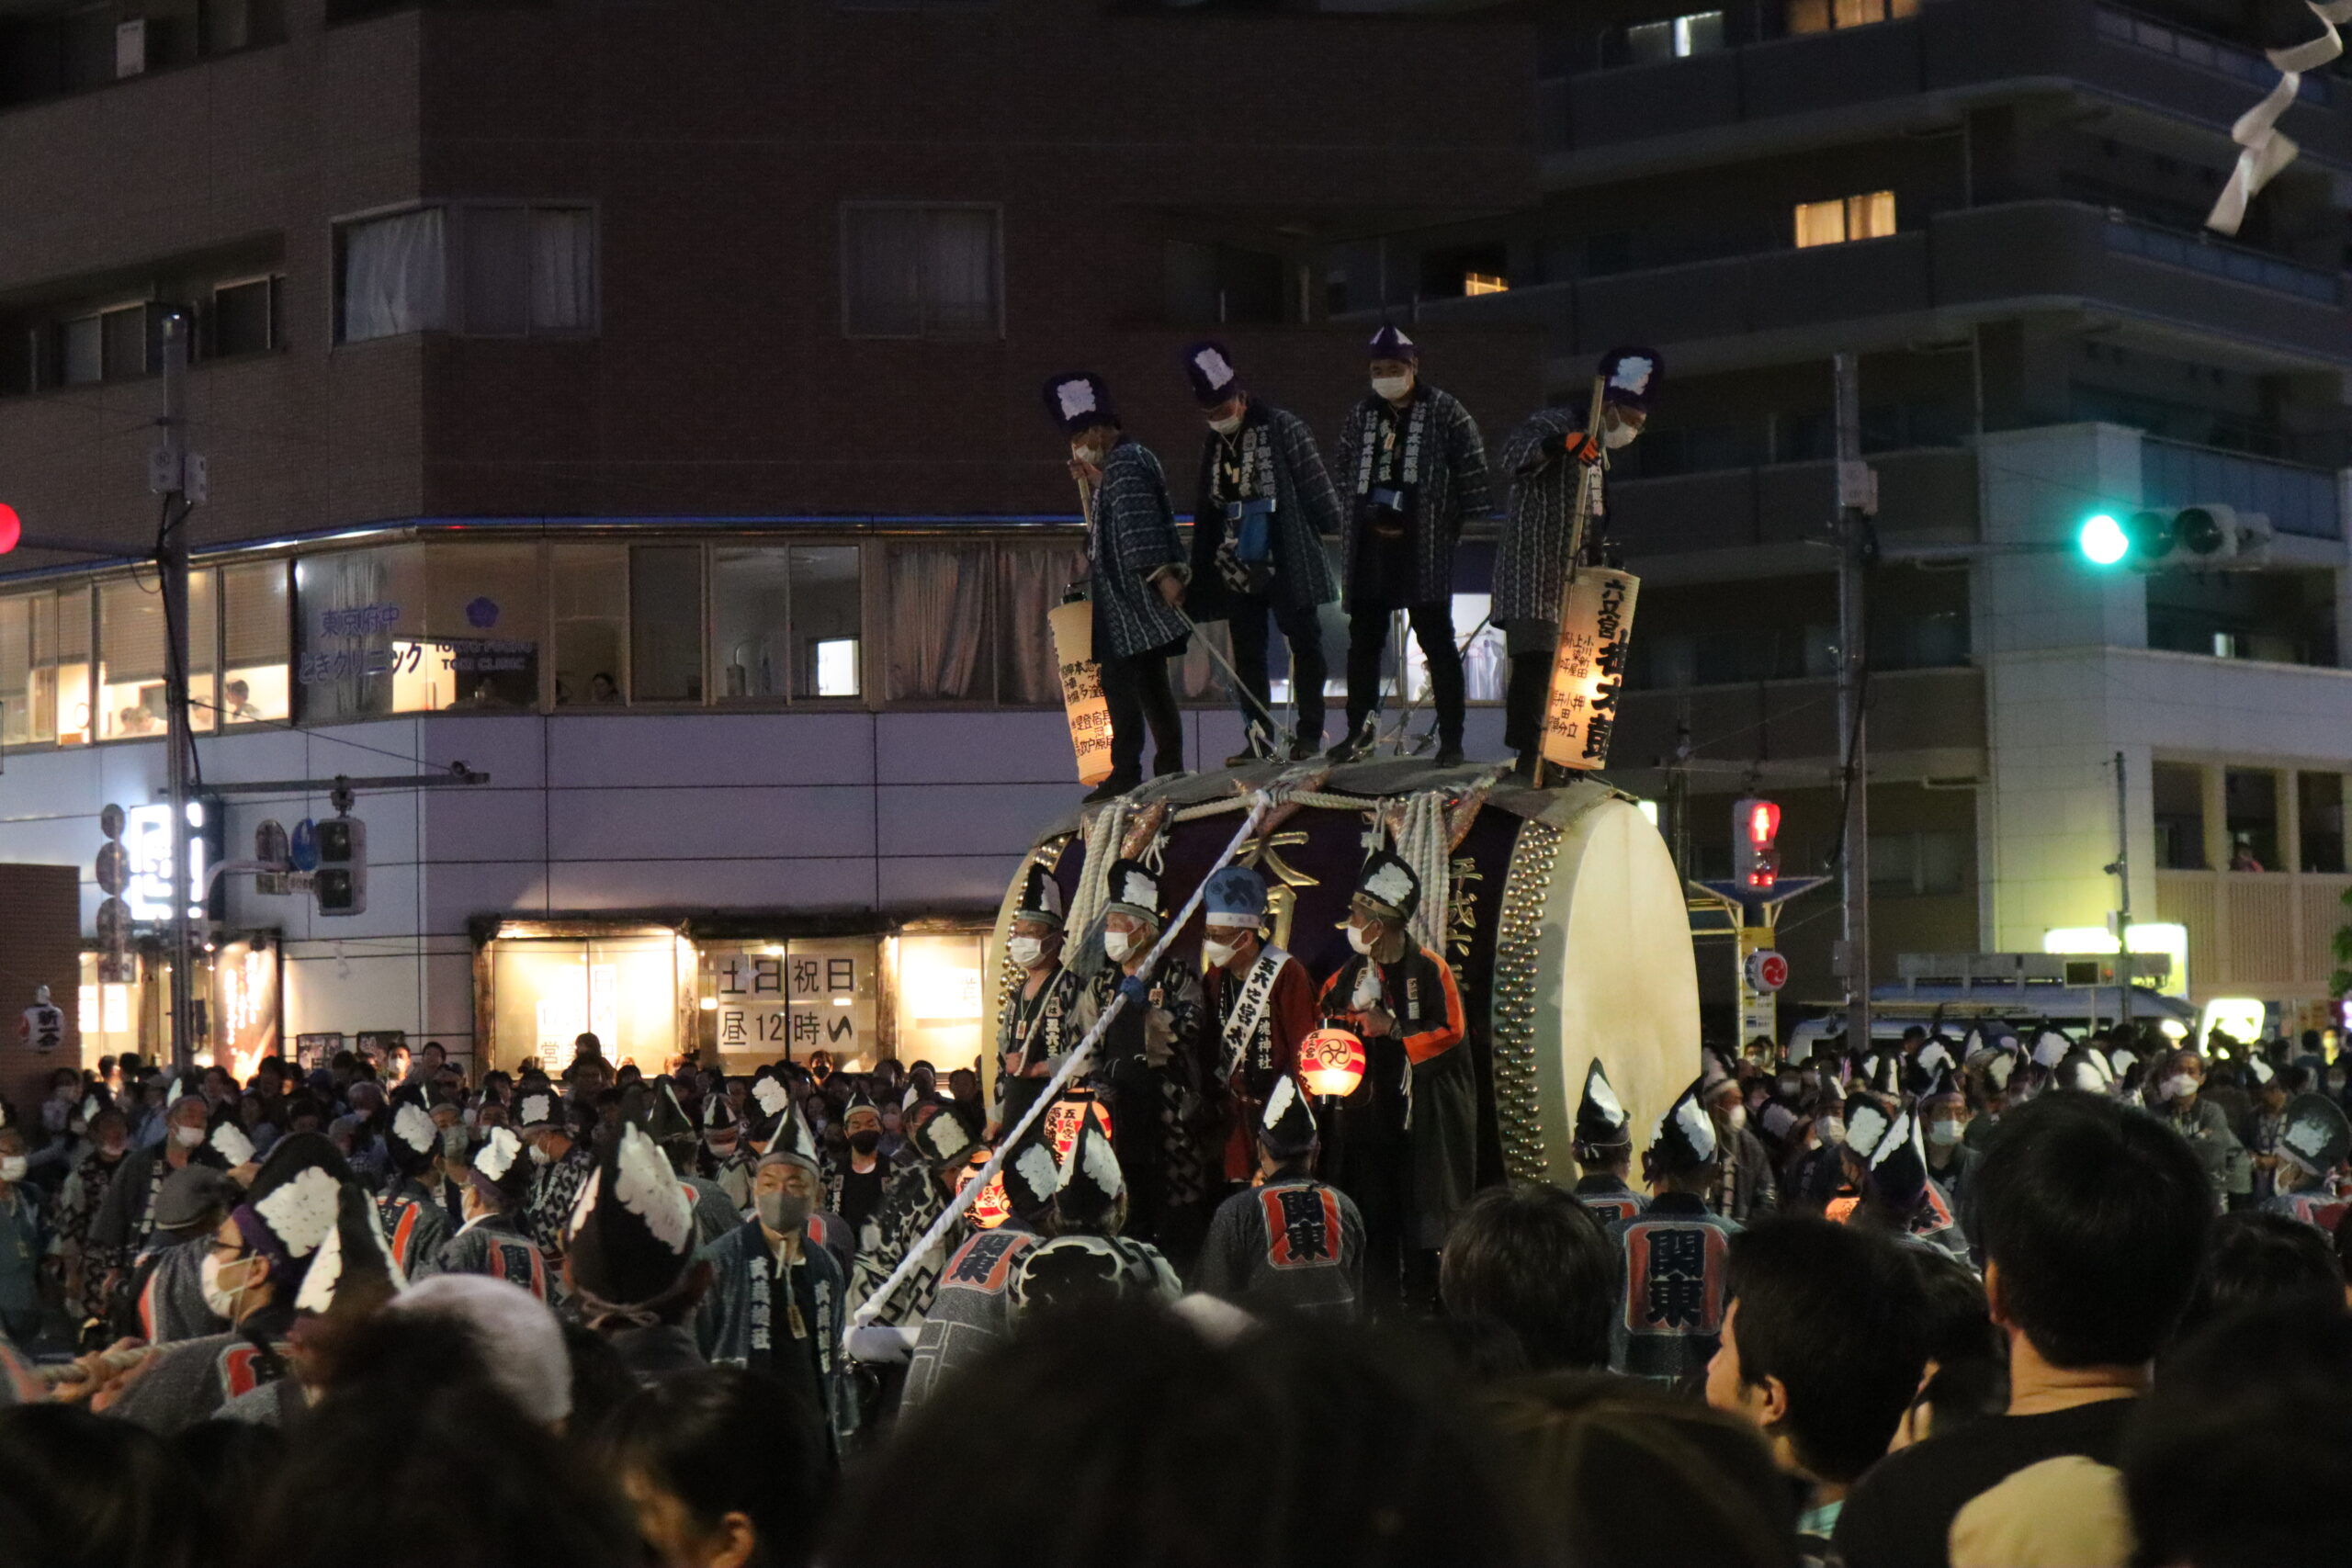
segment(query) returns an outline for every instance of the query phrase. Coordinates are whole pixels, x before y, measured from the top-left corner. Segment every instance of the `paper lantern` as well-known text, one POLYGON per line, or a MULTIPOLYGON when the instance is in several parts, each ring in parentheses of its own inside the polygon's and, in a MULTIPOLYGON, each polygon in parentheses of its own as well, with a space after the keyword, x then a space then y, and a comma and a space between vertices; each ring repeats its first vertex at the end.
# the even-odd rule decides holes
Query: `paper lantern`
POLYGON ((1112 773, 1110 711, 1102 688, 1099 665, 1092 657, 1091 604, 1082 600, 1063 604, 1048 614, 1049 626, 1054 641, 1068 725, 1080 784, 1091 786, 1102 783, 1112 773))
MULTIPOLYGON (((974 1224, 982 1229, 997 1229, 1010 1217, 1012 1211, 1001 1171, 992 1177, 976 1196, 967 1213, 974 1224)), ((983 1148, 975 1151, 970 1163, 959 1175, 956 1186, 958 1192, 972 1180, 989 1157, 989 1150, 983 1148)))
POLYGON ((1630 573, 1600 568, 1585 568, 1565 590, 1555 656, 1549 686, 1542 747, 1544 761, 1556 766, 1584 770, 1604 768, 1625 682, 1625 665, 1639 582, 1630 573))
POLYGON ((1333 1026, 1313 1031, 1302 1040, 1299 1049, 1299 1075, 1312 1094, 1323 1100, 1343 1099, 1353 1092, 1362 1081, 1367 1067, 1366 1051, 1360 1038, 1351 1032, 1333 1026))
POLYGON ((1054 1102, 1045 1113, 1044 1123, 1057 1160, 1067 1156, 1086 1119, 1091 1115, 1106 1138, 1112 1134, 1112 1120, 1109 1109, 1088 1089, 1071 1090, 1054 1102))

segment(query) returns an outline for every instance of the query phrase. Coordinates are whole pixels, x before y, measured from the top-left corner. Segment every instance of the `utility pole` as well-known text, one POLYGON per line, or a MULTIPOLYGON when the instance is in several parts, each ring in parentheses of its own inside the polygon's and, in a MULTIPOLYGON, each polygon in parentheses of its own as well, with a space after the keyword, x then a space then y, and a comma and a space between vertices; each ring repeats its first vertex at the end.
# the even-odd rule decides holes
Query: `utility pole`
POLYGON ((2129 857, 2129 821, 2126 761, 2125 754, 2119 750, 2114 756, 2117 808, 2118 854, 2115 862, 2106 869, 2119 879, 2120 896, 2116 931, 2119 961, 2117 971, 2120 983, 2119 1023, 2128 1030, 2132 1022, 2133 1008, 2132 987, 2136 968, 2128 940, 2132 920, 2129 857))
POLYGON ((194 935, 189 905, 196 892, 190 879, 190 772, 192 736, 189 711, 189 554, 185 525, 190 507, 185 410, 188 317, 175 309, 163 318, 162 344, 164 404, 160 440, 150 455, 150 489, 164 497, 158 561, 166 631, 166 745, 171 857, 170 1003, 173 1060, 175 1077, 192 1071, 197 1028, 194 935))
POLYGON ((1838 695, 1844 813, 1841 863, 1843 887, 1843 976, 1847 984, 1849 1049, 1864 1052, 1870 1050, 1871 1016, 1869 897, 1866 700, 1867 617, 1866 572, 1875 555, 1876 475, 1861 461, 1857 359, 1849 351, 1832 356, 1838 513, 1834 528, 1838 554, 1839 643, 1838 695))

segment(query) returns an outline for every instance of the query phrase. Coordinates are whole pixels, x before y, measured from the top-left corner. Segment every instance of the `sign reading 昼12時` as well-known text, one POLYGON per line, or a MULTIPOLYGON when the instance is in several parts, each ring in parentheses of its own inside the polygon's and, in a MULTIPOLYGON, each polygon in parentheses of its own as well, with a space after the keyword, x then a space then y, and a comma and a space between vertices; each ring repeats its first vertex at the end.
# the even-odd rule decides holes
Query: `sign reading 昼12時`
POLYGON ((1558 641, 1549 688, 1542 750, 1544 761, 1557 767, 1589 770, 1605 767, 1623 693, 1639 580, 1625 572, 1587 567, 1568 584, 1564 595, 1558 641))

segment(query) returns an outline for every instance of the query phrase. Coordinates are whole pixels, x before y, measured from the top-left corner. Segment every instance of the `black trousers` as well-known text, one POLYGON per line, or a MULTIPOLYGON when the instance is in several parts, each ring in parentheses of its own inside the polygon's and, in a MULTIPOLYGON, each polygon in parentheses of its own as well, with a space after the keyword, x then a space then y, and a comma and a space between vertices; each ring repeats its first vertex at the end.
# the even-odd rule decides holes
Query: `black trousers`
POLYGON ((1170 649, 1161 648, 1133 655, 1102 657, 1099 661, 1101 682, 1113 728, 1111 746, 1113 770, 1111 781, 1127 788, 1141 781, 1141 759, 1147 724, 1155 744, 1155 773, 1161 775, 1182 771, 1182 720, 1170 683, 1168 667, 1170 649))
MULTIPOLYGON (((1437 731, 1442 747, 1459 748, 1463 737, 1465 704, 1464 673, 1453 630, 1450 600, 1408 606, 1410 630, 1422 650, 1429 671, 1437 716, 1437 731)), ((1365 717, 1380 705, 1381 662, 1388 638, 1391 606, 1357 604, 1351 609, 1347 706, 1350 738, 1360 734, 1365 717)))
POLYGON ((1551 650, 1512 653, 1510 659, 1506 695, 1505 745, 1512 750, 1525 753, 1541 745, 1548 689, 1555 656, 1551 650))
MULTIPOLYGON (((1292 687, 1296 712, 1296 738, 1317 742, 1323 733, 1326 705, 1324 693, 1329 672, 1316 606, 1275 607, 1260 599, 1239 599, 1227 622, 1236 671, 1246 688, 1270 714, 1272 710, 1268 664, 1270 618, 1282 633, 1290 653, 1292 687)), ((1245 721, 1258 719, 1257 712, 1245 702, 1240 705, 1245 721)))

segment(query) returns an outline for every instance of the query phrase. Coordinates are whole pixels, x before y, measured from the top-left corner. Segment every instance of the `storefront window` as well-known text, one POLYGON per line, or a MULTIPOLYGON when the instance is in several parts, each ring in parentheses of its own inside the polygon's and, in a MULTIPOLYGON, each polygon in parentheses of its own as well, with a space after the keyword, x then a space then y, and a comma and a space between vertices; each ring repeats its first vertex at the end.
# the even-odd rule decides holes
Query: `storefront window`
POLYGON ((859 653, 861 626, 859 549, 854 544, 773 547, 721 547, 714 552, 712 592, 716 661, 723 701, 856 697, 860 693, 859 653))
POLYGON ((628 616, 629 551, 626 546, 558 544, 551 552, 552 613, 556 666, 555 701, 558 706, 610 705, 626 701, 624 643, 628 616))
POLYGON ((870 937, 700 943, 699 1004, 703 1046, 729 1072, 750 1072, 762 1064, 785 1059, 806 1061, 815 1051, 825 1050, 838 1066, 854 1071, 871 1066, 882 1055, 878 1025, 879 940, 870 937))
POLYGON ((492 943, 493 1060, 488 1064, 512 1070, 530 1059, 559 1074, 571 1061, 576 1039, 583 1031, 595 1032, 608 1060, 616 1065, 633 1061, 649 1076, 664 1072, 678 1051, 683 940, 666 932, 568 940, 500 937, 492 943))
POLYGON ((282 560, 228 567, 220 573, 223 601, 224 677, 220 706, 224 723, 232 724, 263 721, 283 722, 290 718, 288 568, 282 560))
POLYGON ((537 705, 541 599, 537 546, 435 542, 340 552, 304 558, 295 568, 300 639, 298 675, 305 719, 320 723, 409 712, 531 707, 537 705))
POLYGON ((78 1020, 83 1067, 95 1070, 100 1057, 142 1052, 140 1028, 139 987, 136 983, 100 982, 100 958, 93 952, 81 955, 78 1020))
POLYGON ((983 1003, 984 933, 978 931, 909 932, 894 939, 896 964, 894 992, 897 1054, 901 1061, 927 1060, 943 1075, 958 1068, 978 1068, 980 1057, 983 1003))

